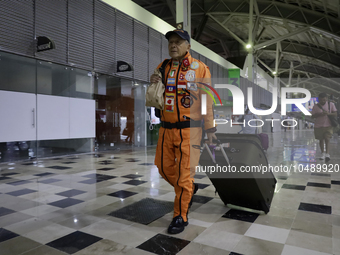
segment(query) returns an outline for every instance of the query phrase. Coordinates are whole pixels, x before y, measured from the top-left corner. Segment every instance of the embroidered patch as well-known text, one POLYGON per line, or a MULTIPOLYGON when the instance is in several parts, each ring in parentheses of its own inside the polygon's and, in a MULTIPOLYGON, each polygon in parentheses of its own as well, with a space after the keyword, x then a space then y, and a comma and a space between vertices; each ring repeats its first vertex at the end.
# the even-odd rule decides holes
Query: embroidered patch
POLYGON ((176 89, 176 86, 166 86, 166 92, 169 92, 174 93, 176 89))
POLYGON ((188 81, 194 81, 195 79, 195 71, 191 70, 187 71, 187 72, 185 76, 185 79, 188 81))
POLYGON ((165 100, 165 104, 168 105, 174 105, 174 96, 166 96, 165 100))
POLYGON ((186 95, 182 97, 181 102, 182 106, 186 108, 189 108, 193 103, 193 99, 188 95, 186 95))
POLYGON ((185 94, 186 94, 186 91, 182 90, 178 90, 177 93, 178 94, 182 94, 180 95, 185 94))
POLYGON ((197 91, 197 84, 195 83, 189 83, 188 81, 187 86, 187 88, 188 90, 197 91))
POLYGON ((196 62, 192 62, 190 66, 191 69, 195 69, 194 70, 199 68, 199 63, 195 61, 196 62))
POLYGON ((184 62, 182 62, 184 67, 188 67, 190 64, 189 60, 186 58, 182 61, 184 62))
POLYGON ((176 70, 171 70, 170 72, 170 76, 173 77, 175 76, 176 70))
POLYGON ((187 83, 182 81, 180 82, 178 82, 177 88, 186 89, 187 85, 187 83))
POLYGON ((184 76, 185 77, 183 73, 180 73, 179 78, 179 80, 184 80, 184 76))
POLYGON ((182 67, 182 71, 187 71, 188 69, 188 67, 182 67))
POLYGON ((175 84, 175 78, 168 78, 167 83, 168 84, 175 84))
POLYGON ((173 67, 178 67, 179 63, 178 61, 174 61, 173 63, 173 67))
POLYGON ((174 106, 172 105, 166 105, 165 108, 166 112, 173 112, 174 110, 174 106))

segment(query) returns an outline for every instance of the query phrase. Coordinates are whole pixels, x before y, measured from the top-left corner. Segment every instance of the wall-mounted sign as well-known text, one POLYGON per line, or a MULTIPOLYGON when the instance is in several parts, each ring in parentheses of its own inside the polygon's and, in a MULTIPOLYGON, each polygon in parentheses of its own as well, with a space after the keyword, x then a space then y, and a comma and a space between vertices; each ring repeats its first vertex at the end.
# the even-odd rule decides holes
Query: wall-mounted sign
POLYGON ((117 61, 117 72, 121 72, 132 71, 133 69, 132 65, 126 62, 122 61, 117 61))
POLYGON ((55 43, 49 38, 44 36, 40 36, 38 37, 37 38, 37 52, 45 51, 48 50, 55 49, 55 43))
MULTIPOLYGON (((240 87, 240 69, 228 69, 228 78, 229 84, 234 85, 238 87, 240 87)), ((228 91, 228 96, 232 96, 232 95, 231 91, 228 91)))
MULTIPOLYGON (((301 104, 307 109, 309 110, 307 111, 312 111, 312 110, 314 106, 314 105, 318 104, 319 100, 318 102, 318 97, 314 97, 312 98, 306 103, 301 104)), ((294 112, 301 112, 301 110, 294 104, 292 104, 291 107, 291 111, 294 112)), ((288 105, 287 106, 288 108, 288 105)), ((288 109, 287 110, 288 112, 288 109)))
POLYGON ((178 24, 177 22, 176 27, 178 30, 182 30, 183 28, 183 22, 179 23, 178 24))

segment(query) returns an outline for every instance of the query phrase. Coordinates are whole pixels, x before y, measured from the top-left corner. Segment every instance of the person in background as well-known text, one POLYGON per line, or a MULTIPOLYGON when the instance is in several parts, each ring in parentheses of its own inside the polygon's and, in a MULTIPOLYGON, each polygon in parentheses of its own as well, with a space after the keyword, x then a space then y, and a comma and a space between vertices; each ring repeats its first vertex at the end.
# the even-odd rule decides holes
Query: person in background
POLYGON ((284 132, 286 132, 287 128, 287 127, 289 124, 289 123, 286 118, 283 122, 284 132))
POLYGON ((312 112, 312 118, 315 118, 314 127, 314 131, 315 139, 319 140, 320 149, 322 154, 320 158, 322 160, 326 159, 326 161, 330 161, 329 146, 329 142, 333 134, 333 128, 329 119, 328 116, 332 115, 335 116, 337 115, 337 110, 334 103, 328 101, 328 97, 326 93, 320 93, 318 97, 319 103, 313 106, 312 112), (324 150, 326 146, 326 151, 324 150))
POLYGON ((132 144, 133 140, 134 130, 134 116, 133 112, 129 112, 128 116, 127 117, 127 122, 126 126, 127 130, 127 136, 125 140, 127 142, 130 144, 132 144))
MULTIPOLYGON (((272 120, 271 127, 271 131, 273 134, 273 122, 272 120)), ((273 116, 271 119, 273 120, 273 116)))
POLYGON ((242 129, 242 133, 245 134, 257 134, 257 125, 256 121, 251 121, 250 123, 251 125, 248 124, 248 121, 255 119, 260 119, 256 115, 250 112, 248 107, 246 104, 245 108, 244 123, 245 121, 244 127, 242 129))

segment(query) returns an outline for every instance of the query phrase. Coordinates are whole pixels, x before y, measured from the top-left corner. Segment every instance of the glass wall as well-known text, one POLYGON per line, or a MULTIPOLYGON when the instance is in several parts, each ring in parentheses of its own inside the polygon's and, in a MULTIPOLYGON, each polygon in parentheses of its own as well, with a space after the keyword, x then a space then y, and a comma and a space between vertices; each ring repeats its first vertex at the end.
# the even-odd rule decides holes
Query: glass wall
POLYGON ((145 146, 145 104, 143 87, 132 81, 106 75, 98 74, 96 77, 94 87, 94 99, 96 99, 96 149, 100 151, 111 150, 121 150, 128 149, 134 146, 145 146))
POLYGON ((36 101, 35 92, 36 94, 36 60, 18 56, 0 51, 0 118, 1 122, 0 129, 0 162, 7 161, 26 159, 36 151, 35 109, 36 101))
POLYGON ((145 95, 147 84, 130 80, 65 66, 49 62, 32 59, 7 53, 0 52, 0 117, 2 124, 0 128, 0 162, 4 162, 65 155, 96 151, 117 150, 123 150, 138 147, 152 146, 157 144, 159 125, 151 108, 145 108, 145 95), (89 110, 93 110, 93 136, 82 135, 89 125, 82 124, 84 116, 88 116, 86 122, 92 115, 83 108, 84 103, 89 110))
POLYGON ((0 52, 0 90, 13 91, 29 93, 36 93, 36 60, 15 55, 3 52, 0 52))
MULTIPOLYGON (((87 152, 92 151, 94 146, 94 135, 88 135, 91 131, 89 125, 80 125, 95 119, 95 111, 93 108, 93 118, 84 110, 85 115, 89 115, 82 120, 83 116, 78 117, 76 111, 80 108, 91 108, 94 90, 92 73, 88 71, 24 57, 0 51, 0 118, 2 124, 0 128, 0 162, 16 161, 39 157, 46 157, 87 152)), ((95 128, 95 123, 93 123, 93 131, 95 128)))

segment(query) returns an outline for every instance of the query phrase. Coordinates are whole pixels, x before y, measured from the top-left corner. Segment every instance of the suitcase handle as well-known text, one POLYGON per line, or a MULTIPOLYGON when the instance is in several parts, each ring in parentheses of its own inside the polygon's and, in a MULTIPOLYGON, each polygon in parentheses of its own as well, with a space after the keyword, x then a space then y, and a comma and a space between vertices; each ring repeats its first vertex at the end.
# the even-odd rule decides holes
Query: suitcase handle
POLYGON ((212 154, 210 149, 207 143, 204 143, 204 147, 206 147, 206 149, 214 164, 216 164, 216 162, 215 158, 212 154))
POLYGON ((229 166, 230 164, 229 159, 222 145, 219 146, 222 153, 225 159, 229 166))
MULTIPOLYGON (((218 146, 215 147, 219 147, 225 159, 229 166, 230 164, 229 159, 222 145, 221 144, 218 146)), ((216 162, 215 158, 212 153, 207 143, 205 143, 205 145, 203 146, 205 146, 208 153, 212 160, 213 160, 214 164, 216 164, 216 162)))

